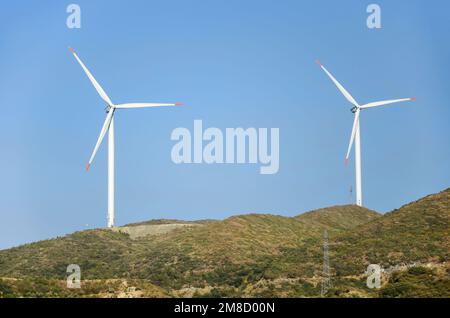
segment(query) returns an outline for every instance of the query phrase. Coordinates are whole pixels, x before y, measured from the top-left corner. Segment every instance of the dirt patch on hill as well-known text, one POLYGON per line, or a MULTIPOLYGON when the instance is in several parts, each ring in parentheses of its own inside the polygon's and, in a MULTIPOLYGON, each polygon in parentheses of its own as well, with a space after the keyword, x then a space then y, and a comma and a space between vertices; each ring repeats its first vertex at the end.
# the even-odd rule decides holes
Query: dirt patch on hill
POLYGON ((114 228, 111 230, 115 231, 128 234, 131 239, 136 239, 141 237, 158 235, 165 234, 172 231, 180 228, 187 227, 201 226, 203 225, 192 223, 178 223, 174 224, 169 224, 147 225, 127 226, 114 228))

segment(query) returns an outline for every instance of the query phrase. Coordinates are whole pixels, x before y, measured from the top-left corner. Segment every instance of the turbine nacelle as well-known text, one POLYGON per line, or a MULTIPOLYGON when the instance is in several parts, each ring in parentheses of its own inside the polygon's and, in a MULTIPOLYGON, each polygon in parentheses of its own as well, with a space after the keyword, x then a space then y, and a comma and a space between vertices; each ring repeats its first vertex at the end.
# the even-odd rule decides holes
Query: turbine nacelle
POLYGON ((108 113, 115 107, 112 105, 106 105, 104 109, 106 113, 108 113))

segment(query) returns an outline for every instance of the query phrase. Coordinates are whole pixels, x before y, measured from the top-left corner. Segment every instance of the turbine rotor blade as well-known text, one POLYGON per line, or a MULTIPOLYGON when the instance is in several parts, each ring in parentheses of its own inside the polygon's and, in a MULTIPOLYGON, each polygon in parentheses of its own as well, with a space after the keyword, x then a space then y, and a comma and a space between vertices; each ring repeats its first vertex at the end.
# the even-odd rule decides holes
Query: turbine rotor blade
POLYGON ((347 100, 352 104, 357 107, 359 107, 358 103, 356 101, 344 87, 340 84, 326 68, 321 64, 319 60, 316 61, 316 62, 324 71, 334 83, 347 100))
POLYGON ((170 103, 126 103, 124 104, 120 104, 114 105, 114 108, 122 109, 133 108, 138 108, 157 107, 161 107, 176 106, 180 106, 183 104, 175 103, 176 104, 170 103))
POLYGON ((347 165, 350 153, 354 140, 356 134, 359 121, 359 117, 360 111, 358 108, 355 113, 355 115, 352 130, 350 139, 347 152, 345 159, 345 164, 347 165))
POLYGON ((405 98, 403 99, 387 100, 383 101, 373 102, 360 106, 361 109, 375 107, 401 102, 410 101, 416 100, 416 98, 405 98))
POLYGON ((69 47, 69 49, 73 54, 76 59, 81 66, 93 85, 100 96, 108 105, 113 105, 112 101, 110 99, 106 93, 87 68, 81 60, 73 49, 69 47))
POLYGON ((92 154, 89 160, 86 170, 86 172, 88 171, 100 146, 105 135, 108 130, 112 120, 114 112, 114 109, 111 109, 108 113, 105 120, 100 133, 97 141, 92 154))

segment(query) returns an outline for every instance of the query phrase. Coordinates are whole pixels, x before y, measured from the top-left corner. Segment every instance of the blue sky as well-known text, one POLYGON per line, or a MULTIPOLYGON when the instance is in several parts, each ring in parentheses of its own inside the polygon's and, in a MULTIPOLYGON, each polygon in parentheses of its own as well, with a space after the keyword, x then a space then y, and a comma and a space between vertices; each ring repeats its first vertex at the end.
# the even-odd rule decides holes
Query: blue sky
POLYGON ((73 46, 114 102, 148 101, 153 102, 183 102, 182 108, 129 110, 116 114, 116 223, 121 224, 157 218, 197 219, 218 218, 249 212, 272 213, 290 216, 312 209, 350 202, 349 188, 354 182, 353 154, 347 169, 343 164, 352 122, 349 105, 314 61, 318 57, 360 103, 383 99, 417 96, 418 102, 364 111, 361 118, 364 205, 383 213, 423 196, 449 187, 450 173, 449 44, 448 1, 377 1, 382 10, 382 30, 371 30, 366 27, 368 1, 282 1, 75 1, 81 8, 82 29, 68 29, 66 8, 70 1, 12 1, 1 6, 0 18, 0 249, 88 228, 106 226, 106 143, 102 146, 88 175, 84 170, 104 119, 103 103, 66 47, 73 46), (280 128, 280 171, 274 175, 261 175, 257 165, 175 165, 170 159, 172 130, 177 127, 193 128, 194 119, 202 119, 205 127, 280 128))

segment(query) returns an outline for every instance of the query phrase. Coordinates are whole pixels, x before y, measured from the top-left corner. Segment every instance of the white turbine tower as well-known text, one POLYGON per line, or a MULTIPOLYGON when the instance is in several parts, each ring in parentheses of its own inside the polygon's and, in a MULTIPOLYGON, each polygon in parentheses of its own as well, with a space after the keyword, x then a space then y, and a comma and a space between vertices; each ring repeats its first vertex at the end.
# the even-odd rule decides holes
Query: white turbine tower
POLYGON ((112 102, 105 92, 72 48, 69 48, 78 62, 81 66, 100 96, 106 103, 106 118, 95 146, 87 166, 86 171, 88 171, 107 131, 108 131, 108 215, 107 226, 110 228, 114 226, 115 211, 114 202, 115 204, 114 195, 114 148, 114 114, 117 109, 140 108, 149 107, 172 106, 181 106, 181 104, 157 103, 137 103, 113 104, 112 102))
POLYGON ((345 159, 345 164, 347 165, 350 153, 353 143, 355 143, 355 161, 356 205, 362 206, 361 164, 360 130, 360 125, 359 121, 360 111, 364 109, 386 105, 394 103, 402 102, 407 101, 416 100, 416 98, 407 98, 374 102, 362 105, 359 105, 356 101, 348 92, 319 61, 315 62, 321 67, 334 83, 340 91, 344 96, 353 106, 351 110, 354 114, 354 120, 350 140, 348 147, 347 153, 345 159))

